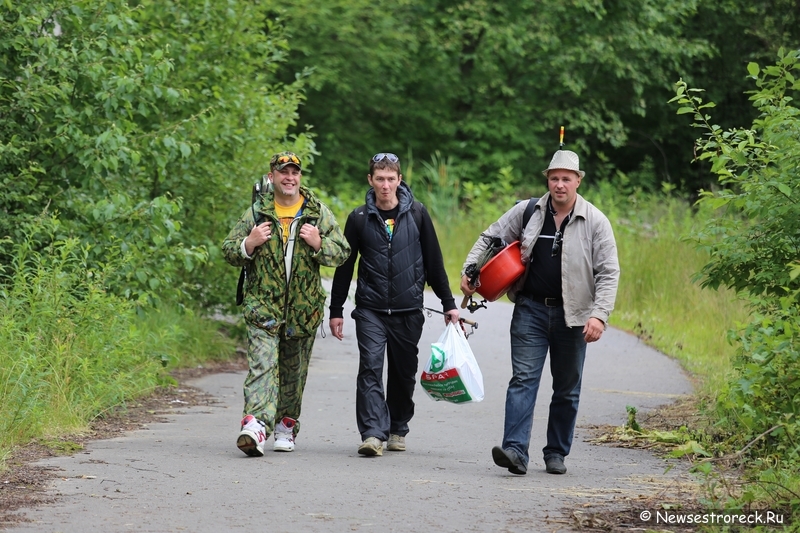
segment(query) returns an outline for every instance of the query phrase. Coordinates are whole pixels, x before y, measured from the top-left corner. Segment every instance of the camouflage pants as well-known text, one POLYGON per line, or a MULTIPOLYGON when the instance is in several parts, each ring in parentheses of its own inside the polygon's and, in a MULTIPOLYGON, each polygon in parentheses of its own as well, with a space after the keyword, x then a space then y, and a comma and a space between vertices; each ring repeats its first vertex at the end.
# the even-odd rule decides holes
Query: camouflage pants
MULTIPOLYGON (((271 335, 264 330, 248 324, 248 354, 249 372, 244 383, 244 415, 251 414, 265 424, 267 435, 272 433, 276 424, 285 416, 297 420, 300 415, 303 393, 306 382, 310 357, 315 337, 308 337, 287 339, 271 335)), ((294 434, 298 434, 300 423, 295 424, 294 434)))

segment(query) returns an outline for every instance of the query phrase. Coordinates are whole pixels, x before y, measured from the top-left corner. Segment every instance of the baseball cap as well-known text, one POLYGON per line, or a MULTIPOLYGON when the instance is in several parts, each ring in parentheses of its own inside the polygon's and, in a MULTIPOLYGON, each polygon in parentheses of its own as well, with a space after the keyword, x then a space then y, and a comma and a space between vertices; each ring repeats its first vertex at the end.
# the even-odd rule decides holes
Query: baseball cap
POLYGON ((282 170, 288 165, 296 165, 302 172, 302 166, 300 158, 294 153, 289 151, 286 151, 275 154, 270 161, 270 168, 273 170, 282 170))

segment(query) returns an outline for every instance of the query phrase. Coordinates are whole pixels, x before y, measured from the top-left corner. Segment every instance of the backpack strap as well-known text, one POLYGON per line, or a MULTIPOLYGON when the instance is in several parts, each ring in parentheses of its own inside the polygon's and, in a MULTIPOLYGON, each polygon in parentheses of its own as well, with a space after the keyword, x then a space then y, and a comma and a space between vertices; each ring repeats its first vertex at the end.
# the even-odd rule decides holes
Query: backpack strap
POLYGON ((531 197, 526 207, 523 215, 523 219, 522 230, 524 231, 534 211, 535 207, 538 202, 539 198, 535 197, 531 197))
MULTIPOLYGON (((243 304, 247 273, 247 265, 244 265, 241 269, 239 278, 237 283, 236 302, 237 306, 243 304)), ((258 226, 260 222, 259 218, 260 213, 256 210, 256 206, 259 205, 259 199, 257 183, 253 191, 253 202, 251 205, 251 210, 253 217, 254 225, 258 226)))
POLYGON ((414 200, 411 207, 411 212, 414 219, 416 225, 421 236, 422 230, 421 231, 422 224, 422 205, 419 201, 414 200))

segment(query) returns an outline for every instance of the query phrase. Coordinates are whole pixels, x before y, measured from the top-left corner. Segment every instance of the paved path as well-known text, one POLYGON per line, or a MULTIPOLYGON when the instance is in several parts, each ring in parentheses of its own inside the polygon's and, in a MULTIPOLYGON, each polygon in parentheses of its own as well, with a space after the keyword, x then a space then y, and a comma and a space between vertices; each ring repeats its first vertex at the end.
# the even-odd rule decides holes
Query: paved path
MULTIPOLYGON (((109 440, 92 442, 83 453, 41 462, 65 470, 52 488, 59 501, 28 513, 33 522, 10 529, 15 532, 176 532, 217 533, 229 531, 267 532, 498 532, 570 530, 569 510, 654 491, 666 481, 681 475, 678 467, 665 473, 667 463, 644 451, 593 445, 585 442, 587 424, 623 424, 628 404, 642 411, 669 402, 692 388, 675 362, 619 330, 609 329, 598 343, 589 345, 577 433, 565 476, 546 475, 538 455, 545 442, 546 409, 550 388, 549 374, 543 380, 537 404, 528 475, 517 477, 494 465, 489 451, 502 437, 504 393, 510 375, 508 326, 513 306, 499 301, 469 317, 479 321, 479 328, 469 340, 484 375, 486 396, 482 403, 459 405, 431 401, 418 385, 416 396, 417 409, 407 438, 408 452, 385 452, 383 457, 365 458, 355 453, 360 440, 355 424, 354 386, 358 363, 353 323, 346 308, 345 339, 341 342, 329 335, 316 341, 301 417, 303 427, 294 453, 277 453, 270 451, 262 458, 247 458, 235 446, 242 401, 243 372, 207 376, 192 383, 220 399, 218 403, 169 417, 169 423, 158 424, 109 440)), ((440 314, 426 320, 419 359, 424 360, 444 327, 440 314)), ((427 305, 439 308, 431 294, 427 305)))

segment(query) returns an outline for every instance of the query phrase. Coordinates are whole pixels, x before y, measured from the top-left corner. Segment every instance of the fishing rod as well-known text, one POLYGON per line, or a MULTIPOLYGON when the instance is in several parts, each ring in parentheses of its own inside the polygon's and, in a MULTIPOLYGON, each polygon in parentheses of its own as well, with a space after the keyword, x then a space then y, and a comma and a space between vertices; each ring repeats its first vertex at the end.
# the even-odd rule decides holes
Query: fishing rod
MULTIPOLYGON (((464 318, 459 318, 458 320, 461 324, 463 330, 467 339, 478 327, 478 323, 472 320, 464 318), (463 324, 465 323, 471 326, 471 329, 469 333, 465 332, 463 324)), ((424 306, 422 310, 427 311, 427 317, 432 317, 431 313, 436 313, 441 315, 445 315, 445 313, 436 309, 425 307, 424 306)))

